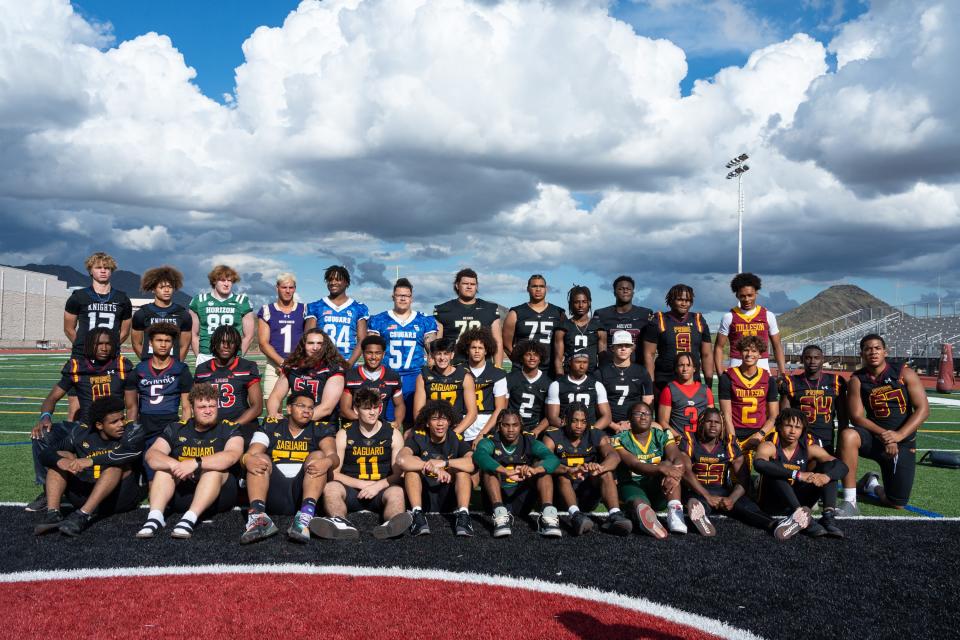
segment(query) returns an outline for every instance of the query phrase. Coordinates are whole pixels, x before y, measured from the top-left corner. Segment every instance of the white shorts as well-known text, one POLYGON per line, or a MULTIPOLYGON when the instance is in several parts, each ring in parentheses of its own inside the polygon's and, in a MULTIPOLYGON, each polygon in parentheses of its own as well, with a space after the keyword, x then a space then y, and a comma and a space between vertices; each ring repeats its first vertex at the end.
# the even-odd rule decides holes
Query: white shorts
POLYGON ((492 414, 478 414, 474 423, 464 431, 463 436, 465 442, 471 442, 476 439, 479 434, 486 425, 492 414))
POLYGON ((264 365, 262 381, 263 387, 263 394, 265 399, 268 399, 275 385, 279 378, 275 365, 271 362, 267 361, 264 365))

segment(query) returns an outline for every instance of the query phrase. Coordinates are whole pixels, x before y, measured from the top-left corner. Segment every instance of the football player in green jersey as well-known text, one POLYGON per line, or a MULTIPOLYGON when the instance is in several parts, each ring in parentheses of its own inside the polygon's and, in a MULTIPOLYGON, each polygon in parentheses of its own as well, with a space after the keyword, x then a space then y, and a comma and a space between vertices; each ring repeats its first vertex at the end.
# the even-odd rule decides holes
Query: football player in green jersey
POLYGON ((255 336, 255 317, 247 295, 233 293, 233 285, 241 279, 237 271, 225 265, 218 265, 207 275, 212 291, 198 294, 191 301, 189 306, 192 322, 191 346, 197 357, 196 366, 213 358, 210 349, 210 338, 214 330, 222 324, 237 326, 242 336, 241 355, 246 354, 255 336))

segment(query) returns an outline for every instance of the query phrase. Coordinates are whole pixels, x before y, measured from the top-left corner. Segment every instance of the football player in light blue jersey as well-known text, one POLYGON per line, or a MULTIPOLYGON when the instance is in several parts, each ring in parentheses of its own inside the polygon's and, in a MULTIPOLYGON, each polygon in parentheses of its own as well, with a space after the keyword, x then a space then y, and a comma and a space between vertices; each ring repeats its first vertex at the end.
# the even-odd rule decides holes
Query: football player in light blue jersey
MULTIPOLYGON (((407 278, 401 278, 396 281, 393 290, 394 309, 373 316, 368 323, 367 333, 381 336, 387 343, 387 366, 399 374, 402 382, 402 388, 406 409, 406 418, 413 419, 413 399, 416 386, 416 381, 421 369, 427 362, 427 345, 437 337, 437 325, 434 318, 412 310, 413 286, 407 278)), ((392 405, 388 407, 387 420, 393 420, 392 405)))
POLYGON ((360 343, 367 335, 367 320, 369 316, 368 307, 347 296, 346 291, 350 284, 350 274, 344 266, 332 265, 326 269, 324 276, 330 295, 308 305, 305 330, 317 327, 329 336, 338 350, 351 367, 355 365, 361 354, 360 343))

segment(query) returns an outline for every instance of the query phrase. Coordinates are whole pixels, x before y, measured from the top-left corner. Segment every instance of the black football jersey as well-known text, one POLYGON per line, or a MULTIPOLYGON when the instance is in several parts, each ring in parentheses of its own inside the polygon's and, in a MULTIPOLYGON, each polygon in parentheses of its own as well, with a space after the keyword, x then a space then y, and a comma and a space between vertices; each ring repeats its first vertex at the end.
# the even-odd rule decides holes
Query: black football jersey
POLYGON ((564 319, 558 328, 563 332, 564 358, 566 364, 574 353, 586 351, 590 358, 588 372, 594 371, 598 365, 599 347, 599 332, 602 328, 601 321, 594 315, 585 326, 581 327, 568 318, 564 319))
MULTIPOLYGON (((439 460, 449 460, 463 457, 472 451, 471 444, 464 441, 462 435, 449 430, 441 443, 433 442, 427 430, 417 428, 411 438, 407 441, 406 445, 414 455, 424 461, 432 459, 439 460)), ((427 483, 432 486, 440 484, 435 475, 425 475, 427 483)))
POLYGON ((212 384, 217 387, 219 393, 218 404, 220 417, 229 420, 234 421, 250 407, 248 395, 249 388, 260 380, 258 365, 254 362, 237 356, 226 366, 217 365, 216 359, 205 362, 197 367, 194 377, 196 383, 204 382, 212 384))
POLYGON ((386 423, 382 423, 380 429, 370 436, 365 436, 361 433, 359 421, 353 421, 346 429, 346 444, 340 473, 361 480, 377 481, 392 474, 392 457, 394 429, 386 423))
POLYGON ((79 411, 76 417, 78 421, 87 423, 89 410, 93 402, 101 397, 116 396, 122 398, 134 367, 128 359, 122 356, 103 363, 92 362, 82 355, 68 360, 61 370, 61 378, 57 385, 64 391, 76 390, 79 407, 79 411))
MULTIPOLYGON (((852 374, 859 379, 861 400, 868 418, 882 428, 888 430, 898 430, 914 411, 907 386, 902 377, 902 365, 888 364, 878 377, 873 377, 864 367, 852 374)), ((914 433, 906 442, 916 439, 914 433)))
POLYGON ((220 419, 217 424, 206 430, 200 430, 196 428, 195 420, 192 418, 186 421, 173 422, 167 425, 159 437, 166 441, 171 449, 170 457, 182 460, 208 456, 223 451, 228 441, 233 437, 243 438, 235 423, 220 419))
POLYGON ((597 420, 597 414, 596 409, 599 398, 596 387, 599 382, 593 377, 589 375, 579 382, 572 382, 567 375, 558 378, 555 382, 558 388, 560 412, 561 417, 566 406, 578 401, 586 405, 588 413, 587 418, 588 424, 592 426, 597 420))
MULTIPOLYGON (((809 433, 804 437, 800 437, 792 456, 787 456, 781 445, 778 432, 774 431, 767 435, 765 440, 774 444, 776 448, 776 454, 773 461, 779 462, 787 469, 793 471, 807 471, 810 466, 809 446, 812 442, 812 437, 809 433)), ((759 493, 761 498, 770 490, 766 485, 770 482, 764 474, 760 474, 760 478, 759 493)), ((794 484, 795 480, 789 479, 787 483, 794 484)))
POLYGON ((378 392, 381 398, 382 406, 380 417, 384 419, 387 409, 395 394, 402 388, 399 374, 381 364, 378 377, 370 377, 364 366, 354 367, 347 371, 345 378, 345 393, 354 393, 362 388, 369 388, 378 392))
POLYGON ((683 432, 683 436, 680 442, 680 449, 691 459, 693 471, 697 478, 706 487, 729 487, 731 463, 743 454, 735 438, 724 437, 711 448, 706 447, 697 438, 695 433, 683 432))
POLYGON ((685 317, 679 317, 671 312, 656 312, 644 331, 643 342, 657 344, 657 355, 655 361, 654 376, 656 381, 661 384, 674 379, 676 353, 681 352, 689 352, 693 355, 695 370, 694 379, 700 380, 701 364, 701 348, 704 343, 710 344, 711 339, 708 325, 700 313, 694 312, 687 313, 685 317))
POLYGON ((653 384, 645 367, 632 363, 626 367, 618 367, 610 362, 599 367, 594 373, 595 378, 601 382, 606 390, 612 414, 612 420, 617 422, 628 420, 630 407, 635 403, 642 400, 644 396, 653 396, 653 384))
MULTIPOLYGON (((149 303, 139 308, 132 316, 132 330, 144 332, 153 324, 168 323, 177 327, 181 334, 190 332, 192 328, 192 319, 188 309, 176 303, 171 303, 170 307, 160 307, 153 303, 149 303)), ((142 361, 151 356, 152 352, 148 337, 144 335, 142 348, 139 356, 142 361)), ((179 344, 175 344, 172 354, 178 360, 180 353, 179 344)))
POLYGON ((94 328, 107 328, 119 342, 122 322, 132 317, 132 305, 128 296, 123 292, 112 288, 108 294, 102 295, 98 294, 90 287, 85 288, 74 290, 65 303, 65 311, 77 316, 78 322, 76 330, 76 338, 72 347, 72 356, 77 357, 82 357, 84 353, 85 339, 88 332, 94 328))
POLYGON ((643 333, 652 316, 652 310, 641 306, 634 306, 628 311, 624 313, 617 312, 616 306, 612 305, 595 311, 594 316, 599 321, 601 328, 607 332, 609 346, 615 331, 620 330, 628 331, 633 338, 635 347, 634 360, 639 363, 643 362, 641 341, 643 333))
POLYGON ((695 381, 687 385, 682 385, 675 380, 668 382, 659 400, 661 404, 665 404, 664 400, 665 396, 669 396, 670 414, 669 425, 679 433, 696 432, 700 414, 713 403, 712 392, 701 382, 695 381))
POLYGON ((543 418, 545 401, 551 380, 545 372, 541 371, 536 379, 532 381, 528 380, 520 368, 515 368, 507 375, 508 397, 508 405, 510 409, 517 412, 521 417, 524 430, 531 430, 537 426, 543 418))
POLYGON ((326 438, 335 438, 337 431, 337 427, 331 424, 312 421, 306 424, 301 432, 297 436, 292 435, 288 417, 280 418, 267 418, 251 439, 251 443, 260 443, 266 447, 266 452, 274 463, 281 463, 302 464, 310 453, 320 449, 322 440, 326 438))
POLYGON ((461 418, 465 415, 464 394, 464 381, 467 376, 473 376, 464 366, 455 366, 452 372, 446 375, 439 373, 433 368, 424 366, 421 370, 426 395, 429 400, 443 400, 449 402, 457 415, 461 418))
POLYGON ((175 421, 180 408, 181 394, 187 393, 192 389, 193 378, 186 363, 171 359, 169 365, 162 369, 155 369, 150 360, 140 362, 135 368, 128 382, 128 388, 137 390, 139 397, 139 411, 141 415, 158 416, 169 416, 175 421))
POLYGON ((477 409, 479 414, 492 414, 495 408, 494 385, 498 382, 506 377, 506 373, 502 370, 488 363, 480 374, 474 374, 471 368, 471 372, 474 376, 477 409))
POLYGON ((603 456, 600 449, 601 440, 605 437, 603 431, 587 428, 575 445, 564 428, 550 428, 545 433, 555 444, 554 454, 561 459, 562 464, 568 467, 574 467, 593 462, 599 463, 603 461, 603 456))
POLYGON ((43 438, 36 441, 39 449, 38 456, 44 467, 55 468, 60 457, 58 452, 63 451, 73 453, 79 458, 90 458, 93 464, 76 476, 80 481, 92 483, 99 479, 103 469, 111 467, 129 465, 139 460, 144 448, 144 431, 139 424, 132 422, 126 423, 123 433, 118 439, 105 438, 103 432, 79 422, 68 422, 63 425, 69 427, 61 439, 53 441, 43 438))
POLYGON ((458 299, 453 299, 436 306, 434 312, 437 323, 442 327, 442 337, 458 340, 465 330, 480 327, 490 328, 495 321, 499 319, 498 307, 496 303, 476 298, 473 304, 464 304, 458 299))
POLYGON ((539 342, 545 345, 548 356, 540 365, 541 370, 551 370, 554 356, 553 335, 565 317, 565 312, 561 307, 549 303, 541 313, 534 310, 526 302, 510 309, 516 314, 516 320, 512 347, 516 347, 521 341, 528 340, 539 342))
POLYGON ((837 409, 846 398, 846 382, 840 375, 829 373, 822 373, 815 379, 808 379, 804 373, 787 376, 785 393, 791 407, 802 410, 807 419, 809 430, 823 443, 832 444, 837 409))
POLYGON ((344 375, 339 366, 334 364, 322 364, 312 368, 285 368, 281 371, 288 381, 290 393, 297 391, 306 391, 312 395, 315 403, 320 404, 326 382, 336 376, 344 375))

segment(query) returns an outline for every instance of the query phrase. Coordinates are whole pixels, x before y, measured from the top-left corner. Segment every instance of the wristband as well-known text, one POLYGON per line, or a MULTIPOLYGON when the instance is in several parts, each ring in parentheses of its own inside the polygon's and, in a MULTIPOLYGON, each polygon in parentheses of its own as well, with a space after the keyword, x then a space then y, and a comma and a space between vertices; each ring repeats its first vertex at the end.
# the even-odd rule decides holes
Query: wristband
POLYGON ((196 457, 195 460, 197 464, 197 467, 196 472, 199 472, 198 473, 202 471, 202 457, 196 457))
POLYGON ((39 421, 40 420, 42 421, 45 417, 51 419, 52 421, 52 414, 53 413, 46 411, 40 413, 39 421))
POLYGON ((245 468, 245 461, 247 457, 248 454, 244 453, 241 457, 240 462, 241 466, 244 466, 245 468))
POLYGON ((791 475, 791 479, 794 480, 799 480, 799 470, 794 470, 791 475))

